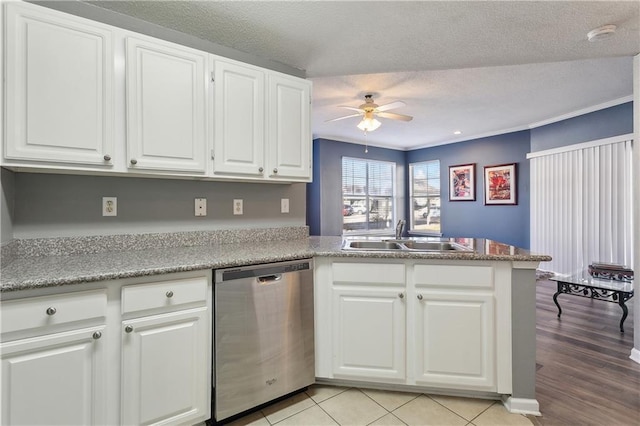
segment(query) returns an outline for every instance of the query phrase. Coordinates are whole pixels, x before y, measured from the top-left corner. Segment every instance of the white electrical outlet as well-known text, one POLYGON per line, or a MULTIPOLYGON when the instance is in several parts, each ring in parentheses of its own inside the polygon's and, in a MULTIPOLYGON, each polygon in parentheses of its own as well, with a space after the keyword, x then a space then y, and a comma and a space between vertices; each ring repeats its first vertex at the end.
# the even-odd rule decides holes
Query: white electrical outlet
POLYGON ((196 198, 195 201, 195 216, 206 216, 207 214, 206 198, 196 198))
POLYGON ((281 201, 281 213, 289 213, 289 199, 287 198, 282 198, 281 201))
POLYGON ((117 216, 117 197, 103 197, 102 200, 102 216, 117 216))
POLYGON ((234 199, 233 202, 233 214, 236 215, 243 215, 243 200, 241 199, 234 199))

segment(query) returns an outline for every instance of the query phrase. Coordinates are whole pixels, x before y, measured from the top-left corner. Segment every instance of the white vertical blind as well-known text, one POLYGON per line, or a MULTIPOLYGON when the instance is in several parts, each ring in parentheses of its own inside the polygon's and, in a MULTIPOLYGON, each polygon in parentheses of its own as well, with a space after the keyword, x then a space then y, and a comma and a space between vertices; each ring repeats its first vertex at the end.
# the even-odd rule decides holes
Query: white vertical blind
POLYGON ((549 254, 554 258, 551 262, 541 264, 539 268, 563 274, 579 273, 594 261, 620 263, 633 267, 632 175, 632 140, 600 144, 594 143, 578 146, 574 149, 531 157, 531 251, 538 253, 549 254))

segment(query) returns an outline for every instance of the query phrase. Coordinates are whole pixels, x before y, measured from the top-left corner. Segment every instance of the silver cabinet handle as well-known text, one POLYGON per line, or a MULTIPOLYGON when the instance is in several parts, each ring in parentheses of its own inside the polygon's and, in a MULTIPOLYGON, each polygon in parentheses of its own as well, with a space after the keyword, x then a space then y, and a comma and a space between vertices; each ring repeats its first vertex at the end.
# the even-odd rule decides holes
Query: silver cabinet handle
POLYGON ((49 307, 48 309, 47 307, 46 314, 50 316, 55 315, 57 311, 56 308, 52 307, 49 307))
POLYGON ((274 174, 277 174, 278 173, 278 169, 276 168, 274 168, 273 171, 274 174))
POLYGON ((93 333, 92 337, 96 340, 101 338, 102 334, 100 331, 97 331, 93 333))
POLYGON ((131 333, 133 331, 133 327, 131 325, 127 325, 125 328, 125 332, 127 333, 131 333))
POLYGON ((173 291, 169 290, 171 291, 167 291, 166 293, 166 297, 168 298, 172 298, 174 294, 173 291))
POLYGON ((404 297, 404 295, 402 292, 398 294, 398 297, 401 299, 405 298, 404 297))
POLYGON ((260 174, 261 173, 264 171, 263 167, 260 167, 259 170, 260 174))
POLYGON ((130 162, 132 165, 136 165, 137 164, 137 160, 135 159, 131 159, 130 162))
POLYGON ((109 161, 111 161, 111 156, 107 154, 103 156, 104 160, 108 162, 109 161))
POLYGON ((418 300, 422 300, 423 298, 424 297, 420 294, 418 294, 417 297, 418 300))

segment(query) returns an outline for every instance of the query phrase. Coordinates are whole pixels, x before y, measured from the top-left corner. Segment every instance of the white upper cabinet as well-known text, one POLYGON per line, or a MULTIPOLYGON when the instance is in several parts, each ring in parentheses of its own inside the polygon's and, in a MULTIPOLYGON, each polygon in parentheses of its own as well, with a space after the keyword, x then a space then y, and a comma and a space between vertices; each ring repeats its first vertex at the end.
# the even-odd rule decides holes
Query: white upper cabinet
POLYGON ((270 73, 268 80, 269 95, 268 114, 268 135, 269 177, 273 179, 280 179, 311 180, 311 131, 310 124, 311 82, 303 79, 292 77, 277 73, 270 73))
POLYGON ((310 81, 273 71, 159 39, 24 2, 7 2, 5 8, 4 44, 6 128, 0 165, 16 170, 36 168, 92 174, 157 175, 232 180, 286 182, 311 182, 312 140, 310 126, 310 81))
POLYGON ((126 44, 127 147, 128 151, 128 168, 139 170, 160 170, 204 174, 206 170, 206 91, 205 86, 207 53, 161 41, 127 37, 126 44))
POLYGON ((213 97, 214 109, 214 150, 213 171, 215 176, 226 175, 232 175, 254 177, 262 177, 264 173, 265 113, 265 75, 263 71, 254 67, 246 66, 233 62, 226 61, 221 58, 211 55, 211 67, 214 71, 213 97))
POLYGON ((111 166, 114 146, 114 113, 113 90, 114 75, 113 58, 113 37, 111 28, 88 20, 52 11, 45 8, 22 3, 8 3, 5 10, 6 128, 5 150, 4 155, 7 160, 26 160, 48 162, 62 162, 77 166, 111 166))
POLYGON ((311 180, 310 81, 220 58, 212 55, 210 65, 214 71, 213 98, 214 119, 212 125, 214 130, 213 173, 215 177, 235 177, 289 182, 311 180))

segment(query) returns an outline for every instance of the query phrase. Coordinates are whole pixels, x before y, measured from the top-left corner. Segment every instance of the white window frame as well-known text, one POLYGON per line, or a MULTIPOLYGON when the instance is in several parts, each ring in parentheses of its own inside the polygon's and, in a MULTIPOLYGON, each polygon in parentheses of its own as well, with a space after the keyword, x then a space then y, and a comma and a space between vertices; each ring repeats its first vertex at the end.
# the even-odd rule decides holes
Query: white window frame
POLYGON ((407 214, 409 224, 408 228, 408 232, 415 235, 438 236, 442 236, 442 209, 443 199, 441 167, 440 160, 435 158, 434 160, 418 161, 420 162, 409 163, 409 208, 407 214), (434 197, 434 195, 426 193, 424 194, 414 194, 414 175, 413 171, 415 166, 428 164, 430 163, 437 163, 438 167, 438 171, 439 191, 437 196, 440 200, 439 209, 440 207, 439 226, 438 231, 434 231, 419 229, 415 229, 414 218, 414 198, 421 198, 434 197))
MULTIPOLYGON (((349 160, 358 161, 367 163, 367 174, 366 178, 367 182, 367 189, 364 196, 366 201, 366 205, 370 206, 369 197, 384 197, 369 193, 369 187, 368 182, 369 178, 368 171, 368 165, 371 163, 381 163, 391 165, 392 195, 389 197, 392 202, 391 217, 389 220, 389 228, 381 229, 360 229, 348 231, 344 227, 345 222, 343 215, 341 221, 342 235, 346 236, 367 235, 393 235, 395 228, 395 223, 397 216, 397 190, 396 167, 396 163, 392 161, 379 160, 375 160, 355 157, 343 156, 341 160, 341 173, 344 173, 344 161, 349 160)), ((341 203, 344 203, 344 199, 350 195, 356 196, 356 194, 346 194, 343 190, 343 175, 341 178, 341 203)), ((368 226, 369 211, 367 210, 365 224, 368 226)), ((340 213, 342 216, 342 209, 340 213)), ((359 193, 357 196, 361 196, 359 193)))

